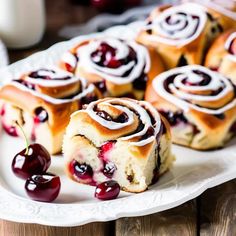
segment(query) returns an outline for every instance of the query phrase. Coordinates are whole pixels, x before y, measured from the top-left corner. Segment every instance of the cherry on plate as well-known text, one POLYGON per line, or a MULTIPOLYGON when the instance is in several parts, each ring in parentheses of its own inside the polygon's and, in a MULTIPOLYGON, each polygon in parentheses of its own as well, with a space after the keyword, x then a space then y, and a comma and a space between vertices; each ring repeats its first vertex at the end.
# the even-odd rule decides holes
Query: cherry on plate
POLYGON ((51 202, 55 200, 59 194, 61 186, 60 177, 50 173, 46 173, 44 174, 38 175, 34 175, 30 177, 26 180, 25 187, 26 192, 28 196, 32 199, 36 201, 47 202, 51 202))
POLYGON ((14 174, 18 177, 23 179, 27 179, 28 178, 34 174, 41 174, 47 171, 51 163, 51 159, 50 155, 46 149, 41 145, 36 143, 28 146, 28 147, 17 154, 15 156, 12 162, 12 170, 14 174))
POLYGON ((95 190, 95 197, 101 200, 111 200, 117 198, 120 192, 120 188, 119 184, 115 181, 113 180, 109 180, 111 181, 106 181, 102 183, 98 184, 95 190))

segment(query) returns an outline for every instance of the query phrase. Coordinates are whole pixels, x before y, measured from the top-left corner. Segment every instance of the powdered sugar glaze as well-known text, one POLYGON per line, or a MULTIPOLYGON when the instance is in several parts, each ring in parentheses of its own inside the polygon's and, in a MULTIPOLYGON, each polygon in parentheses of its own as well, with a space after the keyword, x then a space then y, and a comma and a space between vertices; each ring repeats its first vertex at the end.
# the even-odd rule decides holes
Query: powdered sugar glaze
POLYGON ((178 6, 174 6, 165 10, 148 24, 143 28, 146 30, 152 30, 153 32, 147 36, 149 40, 156 42, 161 42, 161 43, 179 47, 181 47, 188 44, 194 40, 199 37, 205 26, 207 19, 206 11, 205 7, 197 4, 191 3, 186 3, 178 6))
MULTIPOLYGON (((134 41, 126 41, 116 38, 109 37, 107 38, 102 37, 92 40, 87 44, 79 47, 76 53, 80 66, 86 68, 86 71, 100 76, 106 80, 116 84, 124 84, 132 82, 139 77, 143 72, 147 74, 150 69, 150 61, 149 54, 146 48, 138 44, 134 41), (99 65, 94 62, 91 57, 92 53, 96 51, 102 43, 105 43, 114 48, 116 53, 115 58, 117 60, 122 60, 128 57, 130 47, 135 51, 136 55, 136 61, 131 61, 116 68, 111 68, 99 65)), ((62 61, 68 64, 74 69, 76 62, 76 57, 69 52, 68 52, 63 55, 62 61)))
MULTIPOLYGON (((129 140, 136 137, 141 137, 147 133, 148 128, 152 127, 154 130, 153 135, 142 140, 135 142, 130 142, 130 144, 137 146, 143 146, 150 143, 154 140, 161 129, 161 120, 159 114, 148 102, 142 101, 137 101, 129 99, 125 99, 109 98, 111 99, 100 100, 90 103, 85 110, 79 112, 86 112, 94 120, 103 126, 111 130, 116 130, 121 129, 130 125, 134 122, 134 117, 135 115, 134 110, 139 116, 140 122, 142 122, 144 126, 141 130, 133 134, 120 138, 120 140, 129 140), (110 106, 115 108, 126 114, 127 118, 127 122, 120 123, 112 121, 107 120, 99 116, 96 111, 95 108, 98 104, 102 104, 110 106), (151 117, 147 111, 147 109, 155 120, 155 124, 152 124, 151 117)), ((76 113, 72 114, 75 115, 76 113)))
POLYGON ((234 94, 234 88, 232 84, 228 79, 221 75, 202 66, 196 65, 191 65, 193 66, 188 66, 176 68, 163 73, 156 77, 153 81, 153 86, 157 94, 159 95, 171 103, 182 109, 186 112, 190 109, 193 109, 201 112, 210 114, 214 115, 221 114, 232 108, 236 106, 236 101, 235 96, 228 102, 222 107, 215 108, 206 107, 198 106, 197 103, 202 102, 208 102, 209 104, 213 104, 221 99, 226 97, 229 93, 234 94), (195 71, 202 72, 209 76, 210 80, 208 83, 201 85, 196 85, 203 79, 195 71), (165 86, 166 82, 171 76, 175 76, 173 82, 168 84, 168 88, 165 86), (213 94, 205 94, 206 92, 209 93, 209 90, 213 94), (184 83, 187 79, 188 85, 184 83), (215 95, 214 92, 220 90, 215 95))
POLYGON ((55 98, 28 87, 23 84, 13 80, 9 83, 14 86, 21 90, 28 92, 37 97, 41 98, 46 101, 53 104, 61 104, 70 102, 81 99, 81 98, 86 96, 88 94, 93 92, 95 88, 94 85, 87 85, 87 81, 85 79, 76 77, 72 75, 72 74, 59 69, 55 67, 49 67, 51 68, 44 69, 40 69, 34 72, 36 72, 38 76, 39 77, 30 77, 31 73, 25 76, 23 81, 24 81, 33 85, 38 85, 44 87, 52 87, 50 88, 64 86, 75 83, 80 82, 81 86, 80 92, 79 92, 70 98, 68 99, 59 98, 55 98))

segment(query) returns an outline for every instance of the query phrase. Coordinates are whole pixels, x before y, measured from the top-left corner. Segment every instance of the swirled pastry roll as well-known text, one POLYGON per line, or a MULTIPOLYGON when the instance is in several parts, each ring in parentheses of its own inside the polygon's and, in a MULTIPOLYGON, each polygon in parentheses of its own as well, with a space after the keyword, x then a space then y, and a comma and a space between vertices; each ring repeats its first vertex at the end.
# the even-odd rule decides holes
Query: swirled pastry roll
POLYGON ((138 42, 150 48, 155 48, 161 56, 168 69, 191 64, 202 64, 206 50, 214 38, 225 29, 229 27, 229 25, 223 24, 218 16, 218 14, 199 4, 193 3, 186 3, 175 6, 162 6, 154 9, 146 21, 146 25, 143 27, 137 37, 138 42))
POLYGON ((116 180, 120 185, 123 190, 131 192, 141 192, 147 189, 149 185, 156 182, 159 176, 165 172, 170 166, 173 160, 173 156, 171 152, 171 143, 168 123, 159 114, 148 102, 134 100, 126 98, 107 98, 90 103, 86 109, 73 113, 64 139, 63 149, 66 165, 66 171, 69 177, 75 181, 86 184, 95 185, 101 182, 111 179, 116 180))
POLYGON ((166 117, 170 123, 173 142, 182 145, 197 149, 204 150, 222 147, 231 137, 235 135, 236 129, 236 101, 235 88, 231 81, 220 74, 198 65, 191 65, 170 70, 161 74, 148 84, 145 99, 154 105, 162 115, 166 117))
POLYGON ((221 73, 232 80, 233 83, 236 84, 236 31, 234 30, 230 30, 219 36, 214 42, 208 52, 206 57, 205 66, 206 66, 221 73))
POLYGON ((85 78, 91 83, 92 83, 106 96, 118 97, 123 96, 133 98, 142 99, 145 91, 147 79, 154 77, 163 71, 163 65, 155 50, 150 50, 150 52, 143 46, 133 41, 125 41, 120 39, 107 37, 100 37, 83 41, 77 45, 68 52, 63 55, 60 64, 62 68, 74 73, 78 76, 85 78))
POLYGON ((61 151, 62 141, 66 126, 68 125, 70 116, 76 110, 81 109, 82 105, 98 99, 101 95, 93 85, 87 85, 85 80, 73 76, 72 74, 56 68, 51 68, 49 69, 40 69, 23 75, 20 79, 14 80, 4 85, 0 90, 2 124, 5 131, 12 136, 18 136, 22 135, 21 131, 15 125, 15 120, 22 126, 25 131, 27 136, 38 143, 43 144, 52 155, 61 151))
POLYGON ((236 1, 234 0, 228 0, 224 1, 220 0, 183 0, 180 2, 195 2, 203 5, 215 11, 228 18, 230 18, 234 20, 236 20, 236 1))

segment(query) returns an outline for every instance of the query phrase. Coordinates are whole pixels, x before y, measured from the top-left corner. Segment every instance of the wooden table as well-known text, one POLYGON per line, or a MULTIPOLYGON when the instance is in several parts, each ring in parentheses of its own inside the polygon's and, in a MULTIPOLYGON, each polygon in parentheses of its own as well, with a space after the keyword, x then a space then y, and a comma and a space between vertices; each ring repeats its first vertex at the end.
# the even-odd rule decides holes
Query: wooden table
MULTIPOLYGON (((15 223, 1 220, 0 235, 3 236, 61 236, 67 235, 68 236, 81 235, 85 236, 96 235, 96 236, 103 235, 131 236, 136 235, 173 235, 177 236, 194 235, 227 235, 231 236, 236 235, 236 180, 233 180, 217 187, 208 190, 197 198, 173 209, 159 213, 143 217, 129 218, 124 218, 114 221, 103 223, 93 223, 78 227, 61 228, 57 227, 51 227, 34 224, 27 224, 15 223)), ((47 10, 47 27, 45 35, 41 43, 35 47, 27 50, 9 50, 11 62, 21 59, 35 52, 46 48, 58 41, 63 40, 57 36, 58 29, 67 24, 78 23, 84 22, 93 16, 97 14, 96 10, 88 7, 74 6, 69 3, 69 0, 46 0, 47 10)))

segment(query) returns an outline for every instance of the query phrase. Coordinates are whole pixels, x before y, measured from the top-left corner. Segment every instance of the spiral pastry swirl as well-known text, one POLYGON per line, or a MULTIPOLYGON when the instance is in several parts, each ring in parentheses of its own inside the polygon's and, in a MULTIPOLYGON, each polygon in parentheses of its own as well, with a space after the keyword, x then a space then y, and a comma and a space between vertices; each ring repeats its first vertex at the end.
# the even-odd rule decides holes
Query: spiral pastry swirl
POLYGON ((124 41, 120 39, 114 38, 100 38, 91 40, 86 43, 84 43, 78 47, 74 55, 66 53, 62 59, 66 64, 68 68, 74 68, 76 65, 76 60, 79 64, 79 67, 86 68, 87 72, 97 75, 112 83, 120 85, 130 83, 137 79, 141 76, 149 71, 150 67, 150 60, 149 55, 147 49, 133 41, 124 41))
POLYGON ((52 67, 45 69, 40 69, 29 73, 21 77, 20 79, 11 81, 10 84, 11 84, 22 90, 27 91, 34 95, 34 96, 39 97, 50 103, 55 104, 67 103, 78 100, 85 97, 89 94, 94 92, 94 85, 87 85, 86 79, 76 77, 72 74, 64 71, 57 68, 52 67))
POLYGON ((63 144, 63 150, 67 173, 70 178, 81 183, 93 185, 109 180, 113 180, 117 181, 123 190, 131 192, 140 192, 145 190, 151 184, 156 182, 159 176, 165 172, 170 167, 173 160, 173 156, 171 152, 171 140, 168 123, 162 119, 157 111, 150 103, 126 98, 106 98, 91 103, 84 109, 73 113, 66 131, 63 144))
POLYGON ((191 3, 188 3, 177 6, 173 6, 165 10, 157 17, 148 21, 148 24, 144 27, 147 32, 151 30, 149 37, 150 40, 159 42, 173 46, 177 46, 181 47, 193 41, 200 35, 204 28, 207 21, 207 17, 206 12, 204 7, 197 4, 191 3))
POLYGON ((109 98, 90 103, 85 110, 79 112, 85 112, 89 115, 91 119, 98 123, 103 127, 110 130, 115 133, 119 133, 120 137, 117 137, 122 140, 130 141, 130 144, 137 146, 143 146, 155 140, 161 131, 161 120, 159 114, 148 102, 132 100, 133 99, 125 99, 109 98))
POLYGON ((232 61, 236 62, 236 32, 233 32, 227 39, 225 43, 225 48, 229 54, 228 56, 232 61))
POLYGON ((209 114, 214 115, 218 115, 223 113, 232 108, 236 105, 235 93, 235 89, 231 82, 226 78, 221 75, 206 68, 202 66, 194 65, 174 69, 163 73, 154 79, 153 84, 156 93, 171 103, 172 103, 186 112, 190 109, 209 114))

